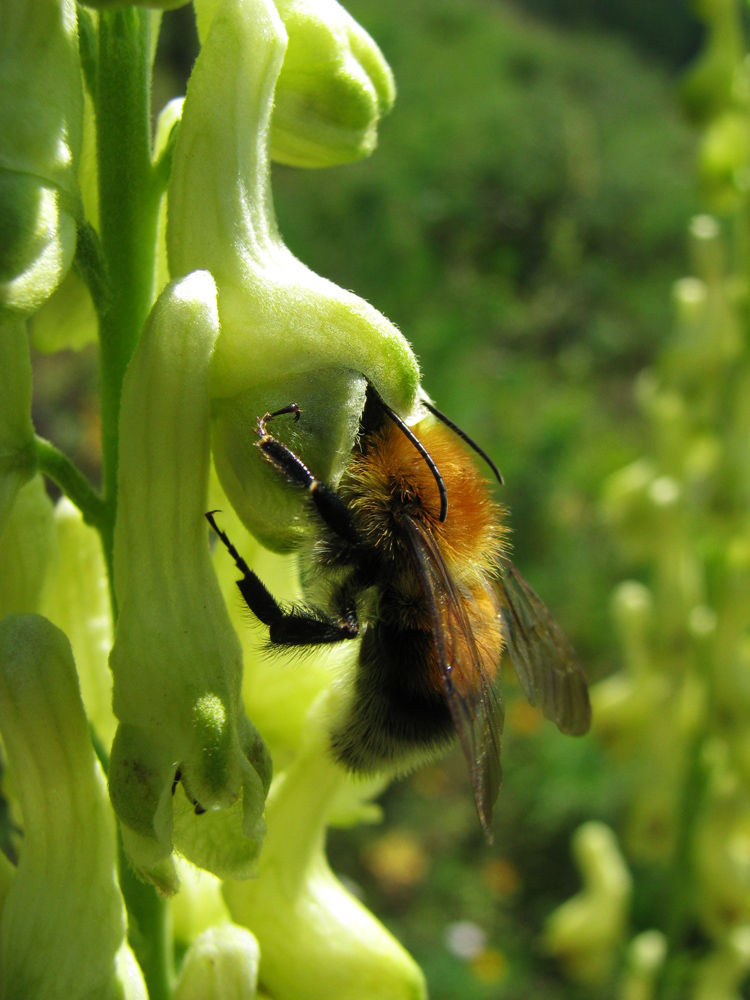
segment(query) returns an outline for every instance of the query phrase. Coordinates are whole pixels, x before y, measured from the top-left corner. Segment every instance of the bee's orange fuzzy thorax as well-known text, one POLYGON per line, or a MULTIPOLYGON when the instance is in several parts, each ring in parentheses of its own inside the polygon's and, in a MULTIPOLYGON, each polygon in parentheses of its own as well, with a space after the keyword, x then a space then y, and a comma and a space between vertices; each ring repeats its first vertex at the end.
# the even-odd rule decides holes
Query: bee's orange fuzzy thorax
POLYGON ((445 522, 439 522, 440 498, 436 481, 424 458, 398 427, 390 422, 373 437, 366 452, 354 458, 340 486, 363 530, 377 546, 379 538, 393 538, 394 516, 401 509, 428 522, 448 567, 457 583, 470 585, 493 575, 506 546, 507 530, 501 525, 502 509, 492 498, 487 481, 481 476, 466 449, 450 430, 428 417, 412 429, 425 447, 441 474, 448 496, 448 510, 445 522))

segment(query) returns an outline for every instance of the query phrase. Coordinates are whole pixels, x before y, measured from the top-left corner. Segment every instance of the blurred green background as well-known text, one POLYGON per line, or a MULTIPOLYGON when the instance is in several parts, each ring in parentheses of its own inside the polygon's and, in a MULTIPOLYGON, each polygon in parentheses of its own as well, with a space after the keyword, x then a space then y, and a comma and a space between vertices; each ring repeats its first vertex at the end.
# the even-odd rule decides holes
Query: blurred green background
MULTIPOLYGON (((515 563, 538 590, 576 646, 592 682, 622 666, 609 608, 613 587, 635 568, 617 546, 600 510, 604 480, 647 451, 647 430, 632 398, 637 374, 661 355, 674 324, 671 285, 688 270, 687 224, 701 206, 694 169, 698 134, 678 102, 682 75, 703 44, 703 30, 686 5, 675 0, 516 0, 351 0, 345 5, 379 42, 399 86, 396 108, 381 126, 379 148, 368 162, 312 173, 276 167, 273 188, 280 228, 290 248, 313 269, 368 299, 402 328, 421 358, 425 385, 437 404, 494 456, 506 476, 501 498, 510 510, 515 563)), ((483 844, 463 760, 457 754, 392 786, 382 800, 386 824, 330 833, 332 864, 416 956, 427 974, 432 1000, 614 998, 613 986, 573 985, 540 944, 545 917, 580 887, 570 853, 570 835, 583 820, 600 819, 616 827, 624 809, 627 784, 593 739, 568 740, 526 708, 508 676, 503 785, 491 849, 483 844)), ((41 357, 37 372, 37 426, 49 426, 53 413, 74 412, 74 418, 49 433, 87 469, 96 468, 96 414, 85 389, 95 377, 94 355, 41 357)), ((196 50, 191 8, 165 15, 154 107, 182 90, 196 50)), ((644 869, 637 884, 631 932, 654 925, 649 905, 662 883, 644 869)))

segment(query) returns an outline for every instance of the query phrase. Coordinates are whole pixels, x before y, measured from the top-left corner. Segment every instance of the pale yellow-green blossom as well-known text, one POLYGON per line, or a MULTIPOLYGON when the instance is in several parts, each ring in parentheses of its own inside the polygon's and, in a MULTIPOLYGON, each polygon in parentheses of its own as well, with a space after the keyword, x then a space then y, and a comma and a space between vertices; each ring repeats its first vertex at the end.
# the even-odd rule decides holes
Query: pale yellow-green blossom
POLYGON ((654 930, 647 930, 638 935, 629 943, 626 953, 626 967, 619 983, 616 995, 618 1000, 654 1000, 657 977, 663 966, 667 951, 667 940, 662 932, 654 930))
POLYGON ((571 978, 589 985, 603 985, 609 981, 625 935, 632 887, 632 880, 612 830, 603 824, 591 821, 576 830, 573 847, 577 864, 585 884, 580 892, 557 908, 547 919, 544 934, 545 949, 551 954, 559 958, 571 978))
POLYGON ((173 994, 173 1000, 255 1000, 258 971, 259 951, 256 939, 248 930, 230 922, 208 929, 196 937, 186 955, 173 994))
POLYGON ((243 521, 266 545, 281 550, 298 545, 306 533, 302 498, 264 460, 254 445, 258 416, 295 401, 304 413, 292 430, 286 420, 274 425, 281 438, 286 437, 320 478, 336 481, 349 457, 364 402, 365 386, 369 381, 389 404, 407 417, 416 405, 419 382, 417 362, 406 340, 384 316, 360 298, 313 273, 289 252, 277 231, 270 186, 269 134, 275 89, 288 36, 271 0, 225 0, 214 15, 188 86, 175 151, 169 194, 167 241, 170 270, 174 277, 202 267, 210 271, 217 285, 221 331, 214 358, 212 377, 214 459, 224 490, 243 521))
POLYGON ((0 532, 0 616, 13 613, 42 611, 41 602, 45 580, 51 564, 56 557, 56 545, 53 509, 42 476, 36 475, 18 491, 4 527, 0 532))
POLYGON ((62 632, 40 615, 8 615, 0 621, 0 729, 24 828, 17 869, 5 885, 0 924, 0 996, 12 1000, 52 1000, 96 997, 102 1000, 147 1000, 142 976, 125 942, 125 913, 116 878, 116 834, 102 773, 92 748, 69 642, 62 632))
MULTIPOLYGON (((275 161, 302 168, 324 167, 354 161, 372 153, 376 145, 380 118, 391 110, 395 97, 395 87, 392 72, 375 41, 336 0, 276 0, 276 6, 289 39, 276 89, 270 135, 270 155, 275 161)), ((195 0, 199 36, 204 42, 221 0, 195 0)))
POLYGON ((253 873, 263 832, 262 809, 271 766, 261 739, 243 712, 241 697, 242 660, 240 646, 228 618, 209 557, 206 511, 209 458, 209 384, 211 359, 218 330, 214 285, 209 274, 202 271, 170 284, 155 305, 127 374, 122 401, 118 512, 114 544, 115 592, 119 607, 118 628, 110 659, 114 677, 114 710, 119 722, 112 750, 109 781, 112 800, 122 824, 125 845, 135 868, 167 894, 178 884, 171 858, 173 846, 199 865, 222 876, 246 877, 253 873))
POLYGON ((54 290, 71 265, 76 245, 76 227, 81 215, 77 176, 77 163, 81 147, 83 96, 78 44, 75 0, 5 0, 0 7, 0 322, 32 314, 54 290))

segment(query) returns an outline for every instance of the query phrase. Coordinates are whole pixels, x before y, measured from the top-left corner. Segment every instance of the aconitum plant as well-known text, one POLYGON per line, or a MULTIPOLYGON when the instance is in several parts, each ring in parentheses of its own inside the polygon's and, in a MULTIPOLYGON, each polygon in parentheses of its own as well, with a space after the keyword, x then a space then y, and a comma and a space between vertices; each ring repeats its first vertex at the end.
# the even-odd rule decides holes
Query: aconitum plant
POLYGON ((270 185, 270 159, 305 168, 344 163, 372 152, 379 118, 394 102, 392 75, 374 41, 332 0, 195 0, 201 47, 184 99, 164 107, 152 134, 150 80, 161 5, 76 4, 71 0, 4 0, 0 12, 0 725, 4 753, 2 849, 0 853, 0 996, 3 1000, 253 998, 261 985, 274 1000, 420 998, 426 993, 421 971, 388 932, 332 875, 323 850, 328 822, 354 822, 373 813, 370 798, 383 784, 351 781, 323 750, 325 722, 340 695, 335 657, 309 660, 301 673, 265 664, 237 607, 232 560, 210 551, 205 511, 221 507, 223 524, 277 594, 295 596, 294 563, 269 553, 291 550, 302 533, 302 506, 281 489, 252 445, 256 419, 274 400, 299 402, 312 416, 298 427, 305 453, 321 475, 335 477, 350 453, 368 382, 397 411, 407 416, 418 400, 419 372, 409 345, 388 320, 365 302, 312 272, 287 250, 276 228, 270 185), (58 447, 34 433, 29 336, 38 350, 55 351, 98 341, 103 472, 99 491, 58 447), (54 480, 64 496, 53 506, 43 478, 54 480))

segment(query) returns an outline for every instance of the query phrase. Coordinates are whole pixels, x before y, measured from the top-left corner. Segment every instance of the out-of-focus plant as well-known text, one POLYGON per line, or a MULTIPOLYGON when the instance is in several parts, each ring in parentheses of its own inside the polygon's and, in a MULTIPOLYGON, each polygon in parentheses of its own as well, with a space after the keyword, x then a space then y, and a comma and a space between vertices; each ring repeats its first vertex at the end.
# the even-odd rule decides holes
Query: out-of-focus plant
MULTIPOLYGON (((690 227, 692 273, 674 285, 676 328, 662 355, 636 382, 636 399, 650 434, 648 453, 611 477, 606 486, 602 509, 627 559, 642 579, 623 582, 613 596, 613 624, 622 646, 624 667, 592 691, 594 729, 610 754, 623 790, 622 852, 633 869, 634 911, 608 946, 620 964, 575 966, 572 961, 601 921, 593 911, 558 948, 575 977, 604 986, 617 980, 621 998, 739 998, 750 967, 747 939, 750 932, 750 546, 750 250, 748 222, 750 206, 750 84, 740 3, 723 0, 699 5, 710 27, 707 50, 688 77, 684 93, 705 126, 699 154, 700 182, 711 214, 695 218, 690 227)), ((569 902, 550 919, 549 943, 557 944, 569 902)))
POLYGON ((152 139, 149 92, 160 11, 177 4, 7 0, 0 8, 0 715, 3 752, 0 852, 0 998, 249 998, 296 998, 416 999, 424 995, 423 975, 408 954, 331 873, 323 850, 326 824, 371 818, 376 782, 355 784, 325 756, 322 740, 337 664, 313 657, 302 672, 266 666, 238 613, 233 568, 222 551, 214 568, 204 512, 222 506, 226 525, 279 597, 298 592, 292 562, 261 548, 246 528, 281 552, 300 540, 303 499, 268 471, 253 447, 255 420, 266 408, 298 400, 309 416, 297 445, 321 474, 335 478, 351 450, 367 382, 406 417, 418 398, 419 372, 409 345, 388 320, 365 302, 313 273, 287 250, 276 229, 270 185, 270 157, 307 168, 347 162, 373 151, 379 118, 394 102, 393 76, 374 42, 334 0, 195 0, 202 46, 184 99, 164 108, 152 139), (54 351, 98 341, 104 484, 99 492, 58 447, 36 435, 32 421, 29 331, 40 350, 54 351), (55 482, 65 496, 53 506, 41 477, 55 482), (279 773, 271 787, 271 753, 279 773))

